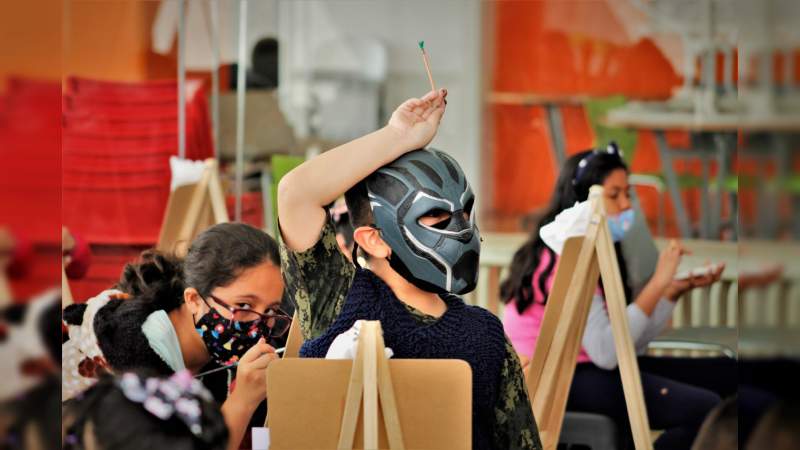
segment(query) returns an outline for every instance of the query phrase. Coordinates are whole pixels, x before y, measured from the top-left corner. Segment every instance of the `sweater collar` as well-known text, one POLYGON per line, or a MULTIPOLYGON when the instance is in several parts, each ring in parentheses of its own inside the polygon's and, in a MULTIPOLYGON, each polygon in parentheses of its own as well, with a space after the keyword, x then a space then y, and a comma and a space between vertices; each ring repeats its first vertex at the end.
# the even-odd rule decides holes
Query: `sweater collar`
POLYGON ((369 295, 372 300, 380 300, 384 301, 391 307, 411 317, 419 319, 430 324, 440 322, 456 313, 465 306, 463 300, 457 296, 452 294, 439 294, 440 298, 446 303, 447 309, 439 318, 425 313, 405 303, 397 297, 391 289, 382 279, 372 272, 367 269, 358 268, 354 282, 355 283, 360 279, 366 281, 373 286, 369 289, 364 290, 362 295, 369 295))

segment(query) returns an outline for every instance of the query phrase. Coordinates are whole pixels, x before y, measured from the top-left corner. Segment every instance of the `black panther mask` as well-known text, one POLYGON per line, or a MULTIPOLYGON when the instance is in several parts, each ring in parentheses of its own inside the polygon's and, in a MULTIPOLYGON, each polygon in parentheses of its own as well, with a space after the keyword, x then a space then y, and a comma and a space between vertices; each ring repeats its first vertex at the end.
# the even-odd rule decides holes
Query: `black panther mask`
POLYGON ((432 149, 423 149, 410 152, 380 169, 367 180, 367 189, 375 226, 381 230, 381 236, 392 250, 389 260, 391 267, 416 286, 429 292, 462 294, 472 291, 477 284, 480 246, 480 237, 473 212, 474 195, 460 166, 444 152, 432 149), (421 217, 443 211, 450 213, 450 218, 433 226, 426 226, 419 223, 421 217), (470 218, 465 220, 464 212, 470 218))

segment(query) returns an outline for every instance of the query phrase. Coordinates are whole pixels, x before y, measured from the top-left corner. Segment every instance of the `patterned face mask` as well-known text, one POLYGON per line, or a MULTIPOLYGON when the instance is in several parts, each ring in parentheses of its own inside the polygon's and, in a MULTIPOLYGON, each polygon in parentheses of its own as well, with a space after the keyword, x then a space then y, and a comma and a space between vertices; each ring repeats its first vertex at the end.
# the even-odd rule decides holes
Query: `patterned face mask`
POLYGON ((249 322, 240 322, 225 318, 212 307, 209 312, 202 316, 194 326, 203 340, 213 360, 222 365, 228 365, 238 362, 242 355, 250 348, 255 345, 262 336, 268 337, 270 333, 263 321, 257 320, 249 322))

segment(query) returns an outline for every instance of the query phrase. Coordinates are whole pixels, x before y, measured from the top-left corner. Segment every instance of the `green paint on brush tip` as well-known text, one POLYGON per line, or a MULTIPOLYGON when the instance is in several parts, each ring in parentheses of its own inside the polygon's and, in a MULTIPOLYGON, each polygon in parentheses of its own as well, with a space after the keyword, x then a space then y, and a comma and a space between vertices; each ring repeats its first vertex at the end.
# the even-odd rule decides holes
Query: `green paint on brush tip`
POLYGON ((424 50, 424 41, 419 41, 419 43, 418 44, 421 50, 424 50))

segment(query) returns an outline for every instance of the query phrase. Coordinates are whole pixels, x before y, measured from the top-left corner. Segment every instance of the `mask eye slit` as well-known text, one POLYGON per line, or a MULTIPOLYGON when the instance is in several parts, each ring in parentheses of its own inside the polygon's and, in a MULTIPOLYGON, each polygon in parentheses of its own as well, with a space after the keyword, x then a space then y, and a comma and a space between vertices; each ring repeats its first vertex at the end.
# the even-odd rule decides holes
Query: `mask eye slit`
POLYGON ((463 211, 465 215, 465 220, 470 220, 468 219, 472 216, 472 212, 474 205, 474 197, 471 197, 466 203, 463 208, 463 211))
POLYGON ((452 218, 451 212, 439 208, 435 208, 423 214, 419 219, 419 223, 423 225, 437 229, 446 229, 452 218))

